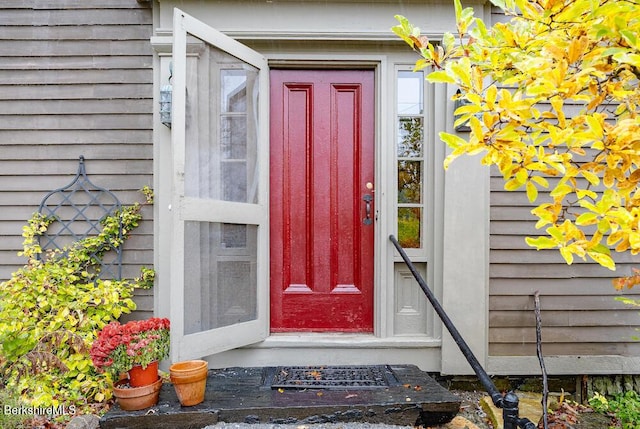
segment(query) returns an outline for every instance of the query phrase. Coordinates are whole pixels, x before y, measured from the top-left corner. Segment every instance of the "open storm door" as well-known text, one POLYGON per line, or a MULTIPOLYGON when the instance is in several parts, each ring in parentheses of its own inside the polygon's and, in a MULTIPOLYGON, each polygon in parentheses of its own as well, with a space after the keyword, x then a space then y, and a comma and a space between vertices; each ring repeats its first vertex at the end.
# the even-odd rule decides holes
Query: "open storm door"
POLYGON ((160 225, 172 229, 170 314, 171 320, 171 359, 178 360, 197 358, 260 341, 268 335, 268 140, 267 119, 268 72, 266 58, 175 8, 173 30, 172 208, 172 225, 160 225))

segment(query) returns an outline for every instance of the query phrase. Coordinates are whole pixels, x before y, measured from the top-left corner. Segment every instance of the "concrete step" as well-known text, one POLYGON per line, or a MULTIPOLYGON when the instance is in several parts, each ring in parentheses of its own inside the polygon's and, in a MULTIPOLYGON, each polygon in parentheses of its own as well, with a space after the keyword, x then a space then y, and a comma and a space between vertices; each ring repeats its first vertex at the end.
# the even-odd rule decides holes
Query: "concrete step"
MULTIPOLYGON (((460 399, 441 386, 426 373, 411 365, 383 365, 383 371, 386 385, 382 386, 371 386, 361 380, 370 367, 338 367, 347 370, 351 369, 361 376, 355 386, 341 381, 310 387, 294 379, 291 387, 280 379, 274 378, 284 369, 275 367, 257 368, 233 368, 209 370, 204 403, 185 408, 180 405, 172 385, 168 382, 163 385, 158 404, 151 408, 138 411, 124 411, 115 405, 100 421, 100 427, 104 429, 128 428, 133 429, 151 428, 156 429, 198 429, 221 422, 240 423, 300 424, 354 422, 381 423, 396 425, 414 425, 433 426, 451 421, 459 411, 460 399)), ((309 372, 319 381, 335 367, 309 367, 309 372)))

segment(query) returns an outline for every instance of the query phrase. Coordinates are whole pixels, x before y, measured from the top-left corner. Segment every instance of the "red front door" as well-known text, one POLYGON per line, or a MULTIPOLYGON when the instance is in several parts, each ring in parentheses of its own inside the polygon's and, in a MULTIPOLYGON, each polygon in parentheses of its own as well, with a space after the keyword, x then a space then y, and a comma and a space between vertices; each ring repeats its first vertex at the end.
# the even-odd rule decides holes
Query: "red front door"
POLYGON ((270 205, 271 332, 312 331, 371 332, 373 328, 374 156, 374 74, 369 70, 272 70, 270 76, 270 140, 270 205))

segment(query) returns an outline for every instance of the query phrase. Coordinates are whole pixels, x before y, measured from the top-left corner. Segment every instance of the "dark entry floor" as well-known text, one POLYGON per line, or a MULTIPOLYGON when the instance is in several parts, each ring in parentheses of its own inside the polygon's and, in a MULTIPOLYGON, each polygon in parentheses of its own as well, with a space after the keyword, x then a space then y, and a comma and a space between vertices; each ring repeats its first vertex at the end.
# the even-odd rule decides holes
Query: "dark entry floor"
POLYGON ((164 383, 158 404, 152 408, 133 412, 123 411, 116 406, 101 419, 100 427, 104 429, 132 428, 177 429, 198 429, 220 422, 241 423, 303 424, 341 422, 359 422, 430 426, 448 422, 459 412, 460 399, 449 392, 424 372, 412 365, 385 365, 357 367, 299 367, 233 368, 209 370, 204 403, 191 407, 184 407, 180 405, 171 383, 164 383))

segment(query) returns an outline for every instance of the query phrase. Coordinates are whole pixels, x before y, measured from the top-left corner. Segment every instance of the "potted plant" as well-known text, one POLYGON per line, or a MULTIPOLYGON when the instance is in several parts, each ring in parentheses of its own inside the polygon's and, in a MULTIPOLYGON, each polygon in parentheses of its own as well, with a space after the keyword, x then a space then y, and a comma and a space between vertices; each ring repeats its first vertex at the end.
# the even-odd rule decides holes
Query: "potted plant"
POLYGON ((168 357, 170 336, 169 338, 170 322, 165 318, 151 318, 144 320, 137 320, 122 324, 116 321, 110 323, 101 330, 92 345, 90 355, 94 366, 100 371, 110 373, 112 380, 119 380, 114 385, 114 393, 121 407, 128 410, 145 408, 156 403, 162 382, 158 375, 158 361, 168 357), (138 404, 140 396, 147 397, 151 403, 143 402, 144 406, 138 404), (136 405, 129 404, 128 398, 135 398, 136 405), (127 378, 120 379, 123 374, 128 374, 127 378))
POLYGON ((189 360, 175 363, 170 366, 170 379, 173 385, 181 405, 186 406, 192 406, 203 402, 205 394, 208 369, 208 365, 206 361, 200 360, 189 360))

